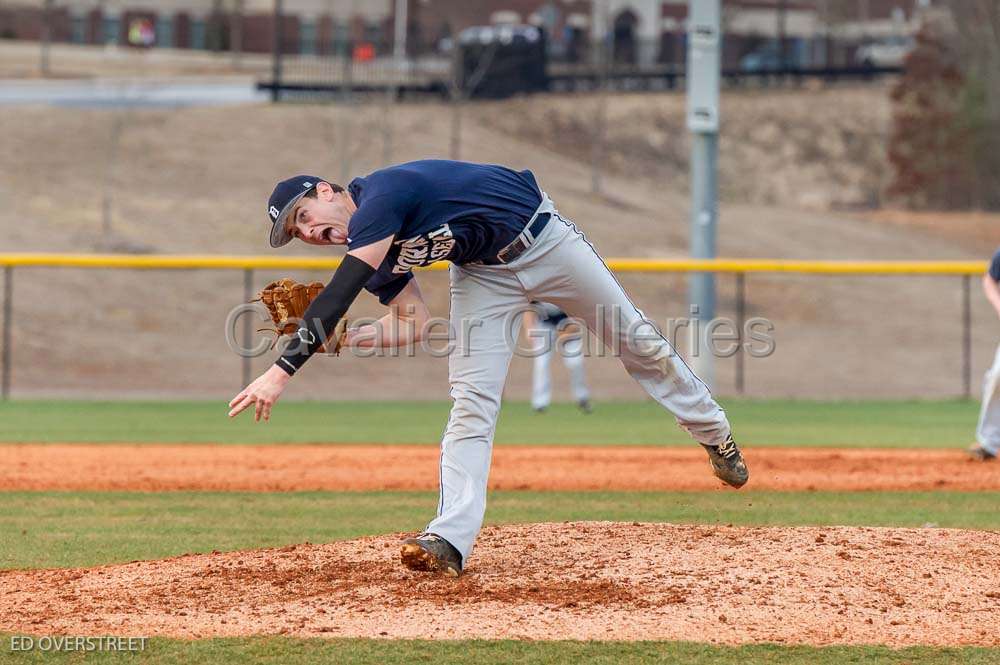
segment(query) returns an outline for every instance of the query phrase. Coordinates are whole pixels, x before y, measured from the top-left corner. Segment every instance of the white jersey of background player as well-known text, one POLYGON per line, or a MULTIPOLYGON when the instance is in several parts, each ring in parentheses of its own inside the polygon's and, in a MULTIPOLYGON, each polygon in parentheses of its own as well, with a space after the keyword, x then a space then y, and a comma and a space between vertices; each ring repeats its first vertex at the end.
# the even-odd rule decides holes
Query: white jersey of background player
POLYGON ((542 412, 551 404, 552 388, 551 362, 553 355, 560 355, 569 373, 571 391, 578 406, 584 413, 592 413, 592 407, 584 369, 584 339, 577 325, 563 311, 553 304, 533 301, 533 310, 526 313, 524 325, 529 329, 528 336, 534 342, 531 407, 537 412, 542 412))
MULTIPOLYGON (((985 461, 995 459, 1000 453, 1000 347, 998 347, 993 364, 985 375, 982 402, 976 437, 978 442, 969 451, 974 458, 985 461)), ((1000 318, 1000 249, 998 249, 991 261, 982 282, 985 295, 1000 318)))
POLYGON ((439 474, 441 488, 436 516, 423 533, 402 543, 401 560, 408 568, 460 575, 484 519, 493 439, 505 380, 519 330, 518 323, 530 300, 551 302, 581 321, 618 355, 626 370, 707 452, 715 475, 736 488, 748 481, 746 464, 732 437, 728 418, 706 387, 630 299, 586 237, 557 211, 530 171, 516 171, 500 166, 441 160, 424 160, 389 167, 352 181, 346 189, 315 176, 297 176, 278 183, 267 204, 271 246, 279 247, 295 238, 313 245, 347 245, 348 251, 330 282, 309 306, 296 337, 273 366, 230 401, 230 418, 253 405, 255 419, 266 418, 295 372, 320 349, 362 289, 366 289, 391 309, 380 321, 348 332, 347 348, 395 347, 413 344, 429 333, 430 315, 411 270, 440 261, 450 261, 451 325, 455 343, 448 357, 453 406, 442 441, 439 474))

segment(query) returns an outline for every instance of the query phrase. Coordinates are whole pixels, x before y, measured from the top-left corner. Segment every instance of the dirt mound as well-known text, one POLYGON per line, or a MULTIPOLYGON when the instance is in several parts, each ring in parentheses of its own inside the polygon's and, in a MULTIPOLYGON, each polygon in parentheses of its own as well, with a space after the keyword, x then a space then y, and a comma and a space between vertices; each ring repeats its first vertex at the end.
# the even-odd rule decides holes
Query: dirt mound
POLYGON ((486 527, 464 576, 457 580, 403 570, 397 563, 397 534, 322 545, 307 544, 276 549, 197 555, 87 569, 0 572, 0 632, 153 635, 195 637, 273 634, 409 638, 654 639, 741 643, 1000 645, 1000 637, 992 628, 1000 618, 1000 580, 993 569, 1000 533, 937 529, 835 528, 744 528, 601 522, 486 527))
MULTIPOLYGON (((117 490, 140 491, 191 490, 231 491, 382 490, 437 490, 439 449, 429 445, 390 446, 378 445, 285 445, 275 446, 27 444, 0 446, 0 490, 117 490)), ((1000 464, 973 463, 959 450, 907 450, 751 448, 745 452, 752 472, 749 488, 787 490, 1000 490, 1000 464)), ((704 451, 693 445, 681 448, 634 447, 496 446, 489 487, 506 490, 710 490, 722 485, 711 475, 704 451)))

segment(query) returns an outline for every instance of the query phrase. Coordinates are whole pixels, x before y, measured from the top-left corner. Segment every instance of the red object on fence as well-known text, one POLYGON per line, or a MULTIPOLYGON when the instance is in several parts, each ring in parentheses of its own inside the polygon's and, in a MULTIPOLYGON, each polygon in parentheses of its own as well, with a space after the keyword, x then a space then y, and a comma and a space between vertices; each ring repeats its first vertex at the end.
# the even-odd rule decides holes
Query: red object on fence
POLYGON ((373 44, 369 42, 361 42, 363 43, 356 44, 353 49, 353 60, 361 62, 365 62, 373 60, 375 57, 375 48, 373 44))

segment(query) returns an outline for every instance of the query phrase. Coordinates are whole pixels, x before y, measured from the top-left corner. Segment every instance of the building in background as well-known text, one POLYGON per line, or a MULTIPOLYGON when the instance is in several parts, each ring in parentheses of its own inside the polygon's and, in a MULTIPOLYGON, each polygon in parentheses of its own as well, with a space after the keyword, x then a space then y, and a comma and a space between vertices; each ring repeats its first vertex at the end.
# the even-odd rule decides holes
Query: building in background
MULTIPOLYGON (((412 57, 441 51, 456 33, 468 27, 493 24, 530 24, 543 29, 551 58, 557 61, 593 63, 597 45, 607 36, 616 64, 643 66, 684 62, 688 0, 408 0, 407 51, 412 57)), ((0 4, 0 38, 39 40, 44 20, 49 23, 53 41, 87 44, 115 44, 148 47, 265 52, 272 50, 274 0, 56 0, 20 0, 0 4)), ((912 35, 919 24, 919 12, 942 0, 724 0, 724 67, 734 68, 786 58, 791 65, 849 64, 857 47, 876 40, 912 35)), ((391 51, 396 0, 285 0, 284 44, 286 52, 321 55, 340 52, 350 43, 366 42, 380 55, 391 51)))
MULTIPOLYGON (((682 64, 686 52, 687 0, 408 0, 409 44, 428 44, 443 40, 468 27, 494 23, 531 24, 544 30, 552 58, 571 62, 590 62, 594 46, 608 35, 615 63, 643 66, 667 63, 682 64)), ((832 39, 844 42, 839 59, 845 61, 859 44, 893 35, 912 35, 919 25, 919 10, 933 5, 932 0, 723 0, 725 42, 724 67, 736 68, 747 55, 760 50, 776 50, 780 39, 789 62, 801 66, 826 62, 832 39)), ((854 64, 846 61, 833 64, 854 64)))
MULTIPOLYGON (((49 21, 53 41, 86 44, 106 44, 224 51, 271 52, 274 29, 274 0, 63 0, 51 3, 49 10, 44 0, 21 0, 0 5, 0 38, 33 40, 41 38, 43 21, 49 21), (144 36, 138 44, 134 38, 144 36)), ((390 0, 287 0, 284 24, 284 42, 286 51, 305 54, 324 54, 336 52, 352 42, 384 43, 391 32, 390 0)))

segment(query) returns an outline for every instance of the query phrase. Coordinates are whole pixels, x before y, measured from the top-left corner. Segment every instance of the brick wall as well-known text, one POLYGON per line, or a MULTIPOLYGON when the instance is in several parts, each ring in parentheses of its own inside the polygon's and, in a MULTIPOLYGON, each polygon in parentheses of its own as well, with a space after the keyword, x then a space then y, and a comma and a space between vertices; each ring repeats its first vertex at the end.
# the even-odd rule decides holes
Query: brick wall
MULTIPOLYGON (((0 7, 0 38, 11 39, 37 40, 41 38, 44 15, 42 8, 0 7)), ((49 21, 51 29, 51 40, 56 41, 70 41, 72 34, 71 19, 67 8, 55 8, 50 12, 49 21)))

